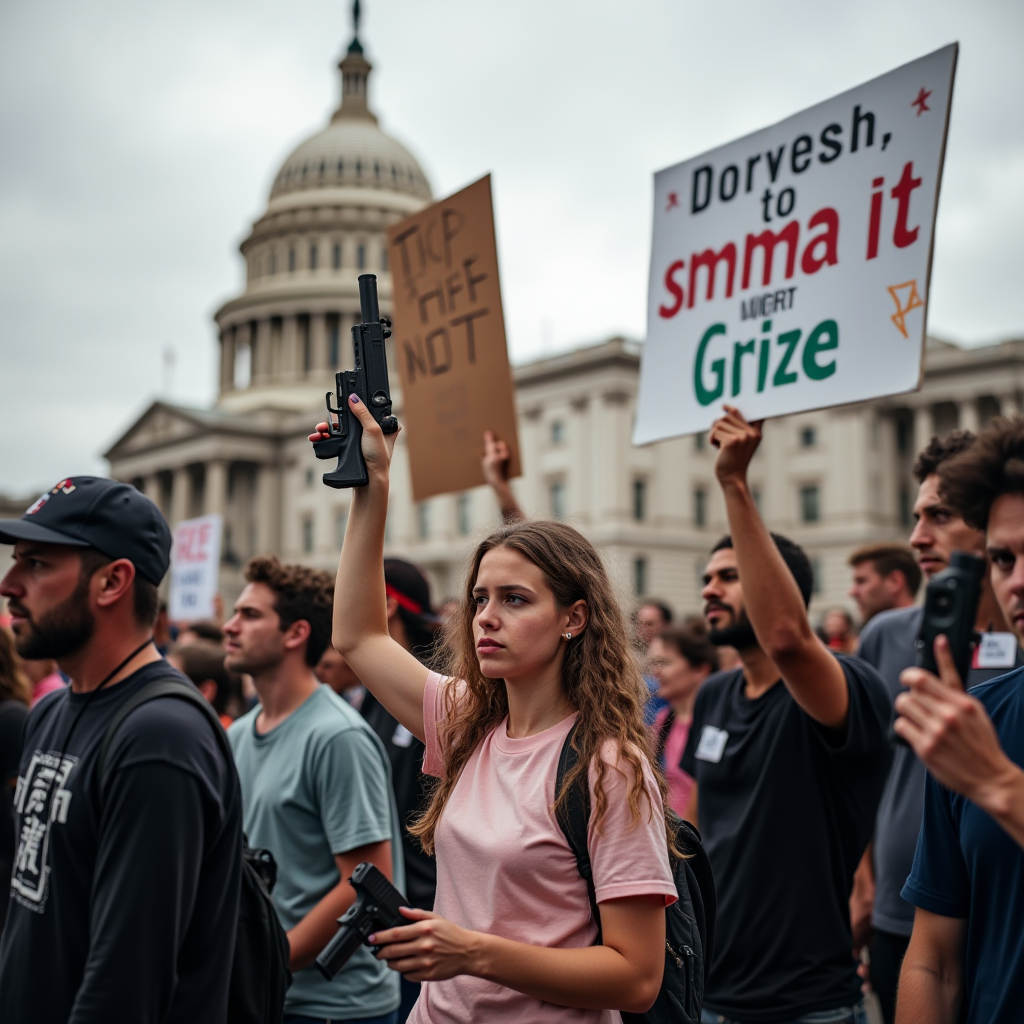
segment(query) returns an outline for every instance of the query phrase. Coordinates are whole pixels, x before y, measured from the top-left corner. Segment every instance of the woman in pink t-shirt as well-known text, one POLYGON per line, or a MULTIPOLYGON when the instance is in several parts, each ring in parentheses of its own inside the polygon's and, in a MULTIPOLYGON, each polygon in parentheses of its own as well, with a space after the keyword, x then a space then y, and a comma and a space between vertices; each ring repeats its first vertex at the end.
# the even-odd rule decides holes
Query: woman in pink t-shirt
POLYGON ((688 738, 697 691, 707 676, 718 669, 718 651, 702 633, 691 627, 680 626, 666 628, 652 640, 648 652, 647 670, 659 682, 658 696, 669 703, 659 711, 653 725, 657 755, 662 765, 668 786, 668 804, 679 816, 686 817, 694 779, 679 766, 688 738))
POLYGON ((621 1011, 644 1012, 658 996, 664 965, 665 907, 675 900, 664 816, 664 784, 653 767, 642 715, 647 689, 632 656, 625 625, 600 558, 588 540, 564 523, 532 521, 507 526, 480 544, 472 558, 461 608, 446 636, 447 676, 430 673, 388 636, 382 563, 390 461, 395 435, 385 436, 357 397, 349 408, 361 420, 369 483, 354 490, 337 580, 333 642, 362 681, 404 726, 425 742, 424 771, 439 778, 432 803, 412 830, 438 859, 436 911, 402 910, 411 923, 370 937, 390 966, 424 986, 410 1019, 417 1024, 453 1024, 471 1021, 579 1022, 613 1024, 621 1011), (565 780, 569 787, 586 771, 593 805, 588 843, 601 918, 602 944, 589 908, 586 886, 554 815, 556 767, 564 740, 575 723, 580 767, 565 780))

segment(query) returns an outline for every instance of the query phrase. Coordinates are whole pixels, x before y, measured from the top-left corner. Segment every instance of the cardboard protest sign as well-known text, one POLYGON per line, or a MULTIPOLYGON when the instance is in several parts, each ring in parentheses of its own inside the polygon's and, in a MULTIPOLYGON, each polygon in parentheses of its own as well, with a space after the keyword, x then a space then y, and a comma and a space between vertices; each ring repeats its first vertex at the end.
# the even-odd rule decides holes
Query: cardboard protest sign
POLYGON ((640 444, 709 428, 724 403, 734 404, 750 419, 837 405, 916 389, 921 377, 933 236, 957 52, 955 43, 775 125, 657 173, 648 315, 634 443, 640 444))
POLYGON ((222 526, 222 517, 217 513, 194 519, 183 521, 175 528, 171 556, 171 572, 168 611, 172 620, 192 621, 211 618, 215 615, 214 601, 218 588, 222 526))
POLYGON ((389 264, 393 278, 393 316, 396 354, 402 386, 402 420, 407 429, 414 500, 484 484, 481 466, 484 432, 491 429, 511 450, 510 476, 520 475, 513 384, 508 360, 500 290, 489 175, 452 196, 389 228, 389 264))

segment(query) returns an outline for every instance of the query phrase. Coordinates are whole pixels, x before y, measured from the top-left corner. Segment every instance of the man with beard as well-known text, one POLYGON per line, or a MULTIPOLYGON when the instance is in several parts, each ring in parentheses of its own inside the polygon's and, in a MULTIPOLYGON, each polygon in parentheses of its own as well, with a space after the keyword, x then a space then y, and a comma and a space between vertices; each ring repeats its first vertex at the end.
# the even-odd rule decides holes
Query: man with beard
POLYGON ((0 594, 7 598, 19 654, 29 659, 55 659, 72 684, 42 700, 29 715, 15 798, 18 839, 9 916, 0 947, 0 1019, 12 1022, 218 1022, 226 1019, 241 870, 241 799, 236 775, 202 709, 181 698, 153 699, 125 717, 100 763, 107 730, 121 708, 151 682, 171 677, 188 682, 161 658, 153 643, 159 584, 168 567, 172 537, 157 507, 132 487, 106 479, 84 476, 65 479, 35 502, 20 520, 0 522, 0 541, 14 545, 14 564, 0 584, 0 594))
POLYGON ((718 898, 715 950, 701 1019, 706 1022, 861 1022, 865 1013, 851 945, 848 905, 854 871, 869 840, 889 761, 889 704, 883 683, 870 666, 829 651, 812 629, 806 609, 814 586, 810 562, 799 546, 766 530, 747 481, 747 467, 761 440, 760 424, 748 424, 737 410, 729 406, 710 434, 719 449, 715 470, 724 494, 731 533, 714 547, 706 572, 703 595, 711 642, 737 648, 743 667, 711 677, 700 690, 681 767, 697 780, 691 805, 713 867, 718 898))
MULTIPOLYGON (((921 824, 925 796, 926 769, 910 746, 897 745, 878 811, 874 838, 860 870, 851 909, 856 946, 871 941, 870 982, 880 999, 886 1023, 894 1019, 900 969, 915 920, 915 909, 900 893, 911 870, 921 824)), ((940 493, 940 478, 945 465, 975 445, 975 434, 960 430, 932 439, 919 454, 912 470, 920 488, 913 509, 915 523, 909 542, 927 579, 948 568, 954 550, 985 556, 986 534, 968 524, 940 493)), ((862 632, 858 656, 878 669, 893 700, 902 692, 901 673, 917 663, 916 641, 921 626, 923 607, 911 606, 878 613, 862 632)), ((975 629, 986 637, 984 664, 974 663, 965 683, 970 688, 1004 674, 1021 661, 1017 642, 1009 631, 987 577, 976 612, 975 629)))
MULTIPOLYGON (((1024 668, 1018 667, 964 691, 964 682, 958 676, 946 638, 939 637, 934 647, 940 678, 920 668, 907 668, 900 680, 910 689, 897 697, 895 731, 910 744, 928 769, 920 834, 913 865, 902 894, 916 908, 911 939, 901 970, 896 1017, 898 1024, 1018 1024, 1024 1009, 1024 690, 1024 668)), ((1019 642, 1024 635, 1024 419, 999 419, 978 437, 973 445, 939 465, 939 497, 965 527, 984 537, 990 566, 987 586, 1019 642)), ((987 657, 999 644, 983 636, 975 660, 987 657)), ((1003 655, 1007 661, 1017 647, 1014 642, 1003 655)))
POLYGON ((274 853, 278 870, 273 900, 288 938, 293 981, 285 1000, 285 1024, 342 1021, 365 1024, 394 1024, 399 1003, 399 976, 361 946, 334 980, 326 981, 313 962, 337 931, 337 920, 356 899, 349 879, 359 862, 371 862, 404 892, 401 836, 385 749, 363 718, 328 686, 319 683, 313 672, 331 637, 334 579, 324 572, 266 557, 251 559, 245 570, 246 584, 224 629, 227 669, 251 675, 260 703, 230 727, 229 736, 242 784, 245 832, 251 843, 274 853))

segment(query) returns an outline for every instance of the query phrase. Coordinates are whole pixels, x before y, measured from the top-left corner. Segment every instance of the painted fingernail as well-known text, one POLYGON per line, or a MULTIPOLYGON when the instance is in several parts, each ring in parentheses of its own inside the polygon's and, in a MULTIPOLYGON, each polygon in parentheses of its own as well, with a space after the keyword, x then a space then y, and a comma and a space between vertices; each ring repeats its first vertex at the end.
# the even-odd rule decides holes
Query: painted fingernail
POLYGON ((358 395, 352 394, 350 397, 350 401, 353 405, 360 402, 358 395))
POLYGON ((368 937, 367 942, 371 944, 376 944, 376 932, 368 937))

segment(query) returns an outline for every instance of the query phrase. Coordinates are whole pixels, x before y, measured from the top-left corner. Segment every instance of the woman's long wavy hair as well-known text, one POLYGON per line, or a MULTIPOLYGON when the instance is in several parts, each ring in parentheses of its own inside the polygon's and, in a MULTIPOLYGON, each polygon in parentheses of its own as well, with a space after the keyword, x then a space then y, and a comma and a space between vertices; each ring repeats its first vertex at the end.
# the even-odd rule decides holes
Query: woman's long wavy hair
MULTIPOLYGON (((492 534, 481 543, 472 558, 459 612, 439 652, 439 667, 451 678, 464 681, 464 685, 445 687, 445 727, 439 735, 445 768, 428 807, 410 829, 428 853, 433 853, 435 834, 441 815, 466 763, 483 738, 508 714, 508 695, 504 680, 487 678, 480 672, 473 627, 476 610, 473 593, 482 559, 487 552, 502 547, 518 552, 540 569, 559 606, 567 609, 580 599, 586 602, 589 617, 583 632, 567 643, 562 672, 562 688, 570 704, 580 712, 572 744, 579 754, 576 766, 567 776, 555 802, 556 809, 592 762, 596 770, 593 824, 599 830, 608 808, 603 778, 612 767, 597 753, 608 739, 615 741, 622 759, 632 770, 628 799, 633 825, 651 810, 644 784, 643 761, 653 768, 650 734, 643 721, 643 707, 649 694, 628 639, 624 619, 614 597, 608 576, 594 547, 576 529, 556 521, 517 522, 492 534)), ((654 768, 664 803, 666 788, 660 772, 654 768)))

